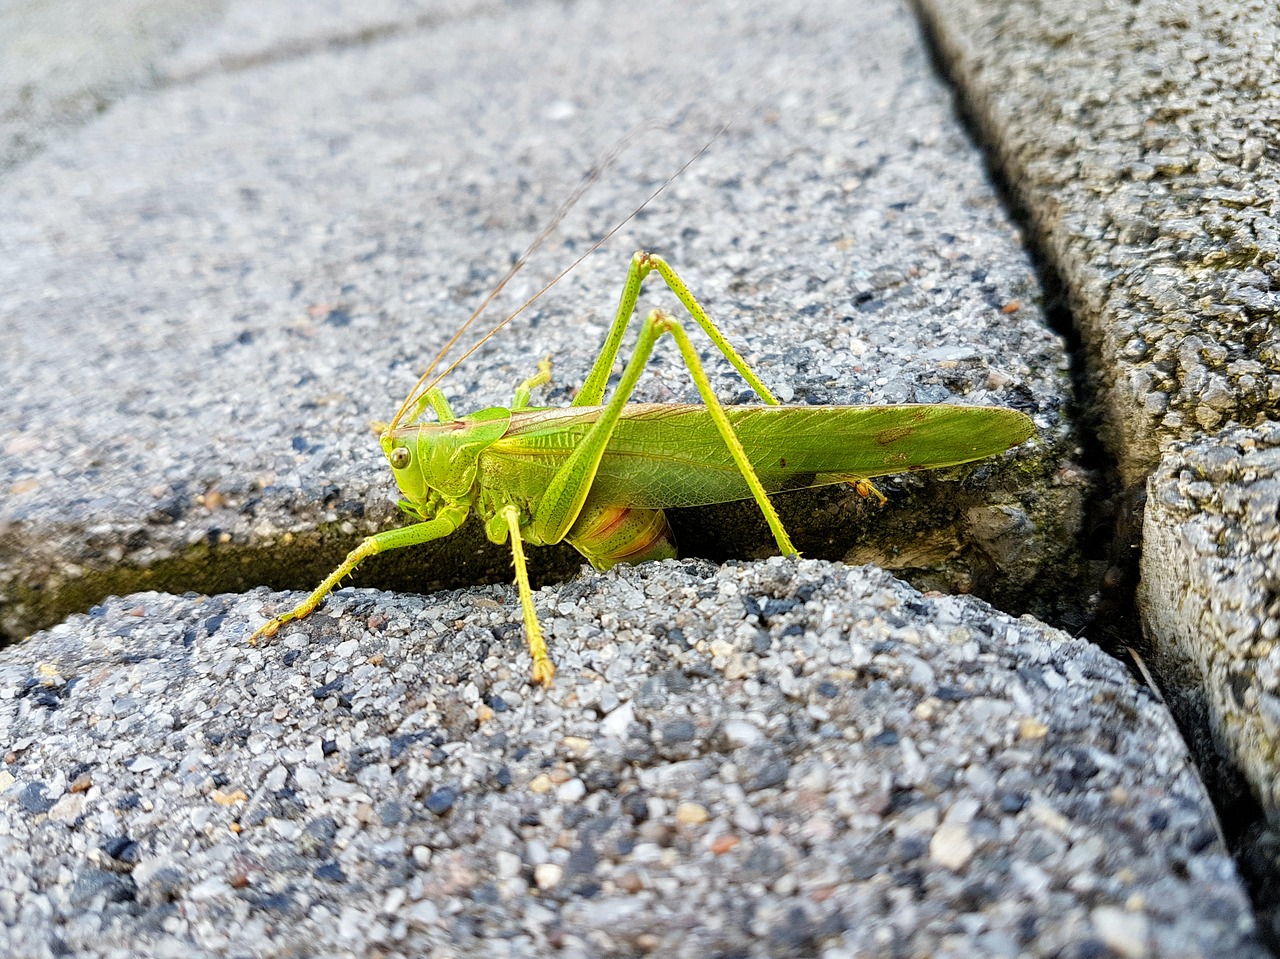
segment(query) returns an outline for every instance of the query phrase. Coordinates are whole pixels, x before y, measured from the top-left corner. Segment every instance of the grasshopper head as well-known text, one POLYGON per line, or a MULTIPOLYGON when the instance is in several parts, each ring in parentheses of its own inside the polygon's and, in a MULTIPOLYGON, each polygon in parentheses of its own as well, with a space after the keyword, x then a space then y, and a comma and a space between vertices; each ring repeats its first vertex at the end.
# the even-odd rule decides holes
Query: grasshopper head
POLYGON ((511 419, 507 409, 495 408, 443 423, 427 422, 386 430, 380 435, 380 443, 401 492, 410 506, 425 508, 434 493, 446 501, 455 503, 470 502, 475 484, 480 454, 505 433, 511 419))
POLYGON ((380 437, 380 443, 399 488, 409 505, 419 507, 426 505, 430 490, 422 464, 418 439, 419 427, 411 427, 384 431, 380 437))

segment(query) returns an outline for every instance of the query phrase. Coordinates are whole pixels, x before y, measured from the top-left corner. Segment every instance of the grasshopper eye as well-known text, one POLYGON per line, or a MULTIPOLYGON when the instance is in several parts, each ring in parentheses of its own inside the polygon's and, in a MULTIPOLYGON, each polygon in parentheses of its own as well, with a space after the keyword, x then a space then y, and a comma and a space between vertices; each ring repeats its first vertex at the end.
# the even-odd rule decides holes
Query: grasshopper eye
POLYGON ((409 450, 405 447, 395 447, 389 454, 389 461, 391 466, 395 469, 400 470, 408 467, 411 461, 411 455, 409 450))

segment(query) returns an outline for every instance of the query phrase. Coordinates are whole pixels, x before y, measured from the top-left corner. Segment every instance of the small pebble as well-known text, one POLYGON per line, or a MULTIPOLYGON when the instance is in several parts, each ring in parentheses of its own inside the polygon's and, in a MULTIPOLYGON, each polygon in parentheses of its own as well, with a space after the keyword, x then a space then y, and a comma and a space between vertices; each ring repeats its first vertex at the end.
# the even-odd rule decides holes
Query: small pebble
POLYGON ((565 736, 561 743, 564 749, 572 754, 575 758, 581 758, 586 757, 590 749, 591 741, 585 738, 576 736, 565 736))
POLYGON ((499 851, 495 857, 495 870, 498 877, 504 879, 512 879, 520 874, 522 867, 522 862, 519 856, 505 851, 499 851))
POLYGON ((440 816, 451 810, 458 798, 458 792, 450 787, 444 787, 431 793, 427 798, 425 804, 427 809, 435 815, 440 816))
POLYGON ((1149 922, 1143 913, 1131 912, 1121 908, 1109 906, 1098 906, 1092 912, 1091 917, 1095 928, 1099 936, 1108 947, 1126 959, 1144 959, 1149 950, 1149 922))
POLYGON ((530 782, 528 787, 530 791, 536 794, 542 794, 548 792, 554 787, 551 778, 544 773, 534 777, 530 782))
POLYGON ((85 804, 85 794, 67 792, 48 811, 48 816, 51 821, 70 823, 75 821, 83 812, 85 804))
POLYGON ((948 822, 940 825, 934 833, 929 846, 930 857, 936 862, 953 871, 958 871, 964 868, 974 854, 975 848, 966 826, 948 822))
POLYGON ((721 727, 721 731, 731 748, 739 748, 752 745, 762 740, 765 736, 760 729, 748 720, 738 719, 729 719, 721 727))
POLYGON ((560 865, 553 863, 541 863, 534 869, 534 878, 536 886, 542 890, 550 890, 559 884, 563 877, 564 871, 560 865))
POLYGON ((710 821, 711 815, 708 809, 699 803, 691 801, 682 801, 677 805, 676 814, 676 821, 683 825, 698 825, 710 821))
POLYGON ((46 813, 51 809, 55 801, 48 796, 48 790, 46 784, 39 782, 33 782, 24 787, 19 795, 19 802, 23 809, 32 813, 46 813))
POLYGON ((558 799, 567 804, 572 804, 578 802, 585 796, 587 791, 585 783, 578 777, 567 781, 557 788, 556 793, 558 799))
POLYGON ((419 928, 426 928, 436 925, 439 920, 439 909, 435 904, 429 901, 424 900, 416 902, 404 909, 399 913, 411 926, 419 928))
POLYGON ((740 841, 738 837, 732 834, 725 834, 715 838, 711 844, 711 851, 716 855, 722 855, 731 851, 739 845, 740 841))
POLYGON ((1039 740, 1044 738, 1048 734, 1049 728, 1046 724, 1038 720, 1029 718, 1025 718, 1019 721, 1018 728, 1018 737, 1025 740, 1039 740))

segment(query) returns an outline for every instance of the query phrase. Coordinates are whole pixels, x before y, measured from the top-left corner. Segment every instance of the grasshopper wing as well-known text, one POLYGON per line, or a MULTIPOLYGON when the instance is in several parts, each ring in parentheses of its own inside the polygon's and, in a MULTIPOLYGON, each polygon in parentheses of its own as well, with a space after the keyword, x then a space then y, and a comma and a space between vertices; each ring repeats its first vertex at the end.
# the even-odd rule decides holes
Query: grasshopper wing
MULTIPOLYGON (((1034 425, 1026 414, 1006 408, 929 404, 882 406, 738 406, 724 409, 766 491, 775 492, 834 484, 907 471, 945 467, 988 457, 1020 444, 1034 434, 1034 425)), ((607 448, 591 490, 592 503, 646 508, 689 507, 751 498, 750 491, 716 431, 706 408, 700 405, 636 404, 627 406, 607 448)), ((512 427, 486 454, 521 474, 530 491, 542 488, 598 415, 598 407, 579 407, 562 410, 539 410, 513 416, 512 427)))

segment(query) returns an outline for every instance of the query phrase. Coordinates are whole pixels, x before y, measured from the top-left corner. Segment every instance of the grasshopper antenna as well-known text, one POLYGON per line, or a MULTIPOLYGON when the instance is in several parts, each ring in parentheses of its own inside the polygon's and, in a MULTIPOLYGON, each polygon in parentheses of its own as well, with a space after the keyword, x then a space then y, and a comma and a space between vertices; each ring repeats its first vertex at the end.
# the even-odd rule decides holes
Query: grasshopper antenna
POLYGON ((625 135, 589 169, 571 195, 564 201, 550 220, 455 333, 440 350, 417 381, 387 428, 393 429, 418 397, 422 388, 436 367, 510 281, 526 264, 532 255, 554 231, 585 193, 616 160, 623 150, 643 131, 654 125, 652 121, 625 135))
POLYGON ((727 122, 702 147, 669 176, 642 202, 532 296, 493 327, 459 357, 427 384, 428 379, 437 365, 509 281, 525 264, 532 254, 560 224, 569 211, 587 190, 617 158, 625 147, 642 132, 654 124, 648 123, 623 137, 599 163, 595 164, 583 180, 521 256, 437 355, 419 379, 387 428, 392 430, 416 401, 426 383, 426 389, 433 388, 484 344, 546 293, 562 279, 602 246, 665 190, 711 147, 729 127, 727 122))

